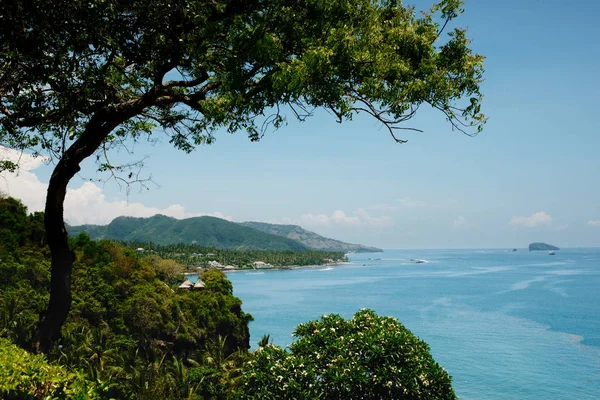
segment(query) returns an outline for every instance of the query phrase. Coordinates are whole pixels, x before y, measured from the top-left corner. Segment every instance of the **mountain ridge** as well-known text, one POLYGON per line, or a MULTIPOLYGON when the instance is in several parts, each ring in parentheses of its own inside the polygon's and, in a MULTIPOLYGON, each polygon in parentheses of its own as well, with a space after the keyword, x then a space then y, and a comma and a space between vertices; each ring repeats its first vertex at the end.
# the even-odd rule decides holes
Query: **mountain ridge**
POLYGON ((321 236, 296 225, 281 225, 256 222, 249 222, 237 223, 214 217, 207 216, 195 217, 180 220, 160 214, 147 218, 120 216, 114 219, 107 225, 90 225, 68 226, 69 234, 73 236, 85 231, 93 240, 110 239, 128 242, 150 242, 162 245, 181 243, 193 244, 224 249, 272 250, 325 250, 351 252, 377 252, 383 250, 373 247, 347 243, 321 236))
POLYGON ((126 217, 122 216, 114 219, 107 225, 84 225, 68 227, 69 235, 75 235, 81 232, 86 232, 93 240, 108 239, 130 242, 150 242, 162 245, 181 243, 196 244, 208 247, 227 249, 274 250, 307 250, 308 248, 298 242, 266 233, 215 217, 205 216, 189 218, 180 220, 159 214, 148 218, 126 217))
POLYGON ((238 224, 248 226, 262 231, 268 233, 295 240, 310 248, 317 250, 342 251, 347 252, 351 251, 356 252, 381 252, 382 250, 375 247, 358 244, 353 244, 344 242, 334 239, 324 237, 316 233, 307 230, 297 225, 277 224, 272 224, 263 222, 247 221, 238 224))

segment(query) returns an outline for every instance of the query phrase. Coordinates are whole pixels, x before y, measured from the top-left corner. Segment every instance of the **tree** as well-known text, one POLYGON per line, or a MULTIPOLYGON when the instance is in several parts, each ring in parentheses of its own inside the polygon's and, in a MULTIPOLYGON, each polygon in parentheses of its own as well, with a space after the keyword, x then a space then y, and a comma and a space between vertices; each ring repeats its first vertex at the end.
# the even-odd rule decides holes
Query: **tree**
POLYGON ((156 255, 151 255, 143 258, 145 262, 152 266, 156 273, 158 278, 168 284, 172 285, 180 280, 184 275, 184 269, 185 269, 183 265, 173 260, 165 260, 156 255))
MULTIPOLYGON (((443 30, 462 12, 460 0, 441 0, 423 15, 395 0, 210 0, 129 0, 17 0, 4 5, 0 18, 0 144, 13 149, 48 155, 56 162, 48 187, 44 221, 52 259, 51 297, 46 312, 41 316, 34 346, 39 351, 46 350, 59 336, 71 303, 70 279, 74 259, 62 217, 67 185, 87 157, 95 157, 100 171, 109 172, 116 180, 126 183, 137 180, 135 165, 114 165, 109 158, 111 148, 134 141, 161 127, 175 147, 190 153, 196 145, 212 143, 215 130, 246 131, 252 141, 259 140, 269 127, 280 128, 287 114, 304 121, 316 109, 327 109, 340 122, 351 119, 357 113, 368 114, 384 125, 397 143, 406 141, 396 135, 399 129, 419 130, 405 125, 424 103, 442 112, 453 127, 471 135, 479 131, 486 119, 480 112, 483 57, 471 51, 465 29, 456 28, 442 38, 443 30)), ((15 169, 15 163, 1 159, 0 169, 15 169)))
POLYGON ((318 320, 299 325, 296 330, 297 341, 290 345, 290 352, 269 343, 255 351, 252 358, 245 365, 237 395, 237 399, 277 399, 281 398, 310 399, 457 399, 451 385, 451 378, 443 368, 433 360, 427 344, 416 337, 393 317, 380 317, 371 310, 362 310, 346 321, 338 315, 327 315, 318 320))

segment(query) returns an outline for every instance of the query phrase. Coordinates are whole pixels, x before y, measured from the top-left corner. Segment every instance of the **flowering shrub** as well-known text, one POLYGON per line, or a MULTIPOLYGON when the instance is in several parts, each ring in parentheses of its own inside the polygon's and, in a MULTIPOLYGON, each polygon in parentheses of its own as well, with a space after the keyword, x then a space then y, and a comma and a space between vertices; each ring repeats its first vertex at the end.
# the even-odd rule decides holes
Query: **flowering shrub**
POLYGON ((267 345, 255 351, 250 361, 245 364, 244 378, 237 395, 239 399, 451 399, 457 398, 451 386, 451 379, 447 372, 433 360, 427 344, 419 339, 394 318, 379 316, 372 310, 361 310, 347 321, 338 315, 325 315, 321 319, 298 325, 295 332, 297 339, 287 351, 273 345, 267 345))

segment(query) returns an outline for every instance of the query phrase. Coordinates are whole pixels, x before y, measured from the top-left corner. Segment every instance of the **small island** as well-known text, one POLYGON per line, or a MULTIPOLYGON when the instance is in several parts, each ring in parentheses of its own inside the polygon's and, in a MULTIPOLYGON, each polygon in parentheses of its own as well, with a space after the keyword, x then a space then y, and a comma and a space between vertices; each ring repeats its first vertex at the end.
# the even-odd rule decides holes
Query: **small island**
POLYGON ((549 244, 538 242, 540 243, 533 243, 529 244, 529 251, 544 251, 557 250, 561 250, 557 247, 549 244))

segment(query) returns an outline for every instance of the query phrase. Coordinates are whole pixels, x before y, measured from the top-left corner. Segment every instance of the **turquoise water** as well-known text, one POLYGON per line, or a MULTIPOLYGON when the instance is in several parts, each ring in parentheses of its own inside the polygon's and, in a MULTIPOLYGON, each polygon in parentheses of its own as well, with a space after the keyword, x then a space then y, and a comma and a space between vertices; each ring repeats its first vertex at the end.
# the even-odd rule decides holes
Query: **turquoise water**
POLYGON ((234 286, 234 294, 244 300, 243 309, 254 316, 251 331, 253 345, 267 332, 276 344, 286 346, 293 341, 291 334, 296 325, 327 313, 338 313, 347 318, 361 308, 373 308, 378 314, 395 316, 414 333, 430 344, 433 357, 453 375, 454 386, 461 399, 600 399, 600 249, 569 249, 557 251, 555 256, 520 249, 516 253, 503 250, 402 250, 371 254, 351 254, 352 264, 334 267, 278 271, 236 272, 228 275, 234 286), (417 264, 410 262, 411 258, 424 259, 429 262, 417 264))

